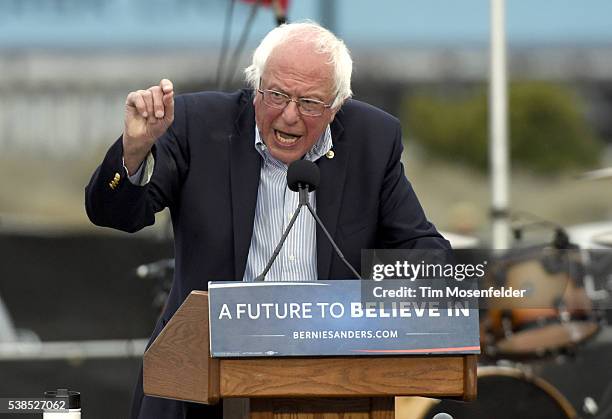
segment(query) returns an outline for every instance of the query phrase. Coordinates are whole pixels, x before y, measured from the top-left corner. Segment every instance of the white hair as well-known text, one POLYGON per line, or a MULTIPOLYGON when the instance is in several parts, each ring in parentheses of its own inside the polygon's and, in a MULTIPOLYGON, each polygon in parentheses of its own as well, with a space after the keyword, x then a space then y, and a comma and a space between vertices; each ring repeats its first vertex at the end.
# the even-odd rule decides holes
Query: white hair
POLYGON ((333 66, 334 92, 335 99, 332 104, 332 108, 338 108, 344 101, 352 96, 351 86, 352 60, 348 49, 342 40, 336 37, 333 33, 313 21, 305 21, 296 23, 284 24, 270 31, 255 50, 253 54, 252 64, 245 69, 246 80, 249 85, 256 93, 268 59, 273 50, 280 45, 290 40, 295 39, 312 44, 316 53, 328 55, 327 63, 333 66))

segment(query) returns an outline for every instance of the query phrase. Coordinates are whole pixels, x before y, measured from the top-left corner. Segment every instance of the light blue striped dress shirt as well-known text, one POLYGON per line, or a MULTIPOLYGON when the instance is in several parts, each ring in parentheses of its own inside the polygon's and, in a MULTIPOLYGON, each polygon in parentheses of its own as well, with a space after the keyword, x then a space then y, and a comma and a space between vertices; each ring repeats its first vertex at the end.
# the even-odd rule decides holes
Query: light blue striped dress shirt
MULTIPOLYGON (((254 225, 243 281, 251 281, 261 274, 272 254, 299 203, 299 194, 288 189, 286 180, 287 165, 271 156, 256 127, 255 131, 255 147, 263 159, 260 174, 254 225)), ((316 223, 306 207, 300 213, 277 258, 266 276, 265 281, 300 281, 317 279, 316 238, 316 223)), ((305 159, 314 162, 326 154, 332 147, 331 131, 329 125, 310 151, 306 154, 305 159)), ((311 204, 316 210, 316 193, 312 192, 308 196, 311 204)))

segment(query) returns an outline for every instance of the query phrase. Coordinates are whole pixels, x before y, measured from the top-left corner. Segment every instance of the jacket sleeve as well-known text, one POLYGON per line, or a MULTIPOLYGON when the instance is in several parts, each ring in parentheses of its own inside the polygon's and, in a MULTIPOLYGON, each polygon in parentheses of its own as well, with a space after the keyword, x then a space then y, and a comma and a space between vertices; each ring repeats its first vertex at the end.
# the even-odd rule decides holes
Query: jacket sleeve
POLYGON ((379 229, 383 247, 393 249, 450 249, 450 243, 438 232, 433 224, 429 222, 410 183, 405 176, 401 156, 403 149, 400 124, 398 123, 392 149, 387 164, 380 196, 379 229))
POLYGON ((175 100, 175 120, 164 135, 158 138, 152 150, 155 160, 155 164, 150 182, 142 186, 131 184, 123 165, 122 136, 111 146, 101 164, 94 172, 85 190, 85 206, 88 217, 95 225, 113 228, 128 232, 134 232, 154 223, 156 213, 168 207, 172 210, 177 204, 180 189, 189 167, 189 153, 187 125, 187 118, 184 99, 179 95, 175 100))

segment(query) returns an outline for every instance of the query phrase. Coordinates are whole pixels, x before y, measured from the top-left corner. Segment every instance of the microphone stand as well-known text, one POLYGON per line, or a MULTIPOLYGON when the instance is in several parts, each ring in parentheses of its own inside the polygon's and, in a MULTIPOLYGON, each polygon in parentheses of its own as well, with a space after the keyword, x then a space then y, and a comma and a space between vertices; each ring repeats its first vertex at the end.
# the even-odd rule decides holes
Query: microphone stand
POLYGON ((325 234, 327 238, 342 261, 358 279, 362 279, 360 275, 356 271, 348 262, 341 251, 334 242, 331 236, 310 204, 308 195, 309 191, 308 186, 298 182, 299 204, 291 219, 282 236, 280 241, 275 249, 271 258, 262 273, 254 279, 254 282, 264 281, 266 275, 279 254, 282 247, 302 208, 302 207, 306 206, 309 211, 312 215, 325 234))

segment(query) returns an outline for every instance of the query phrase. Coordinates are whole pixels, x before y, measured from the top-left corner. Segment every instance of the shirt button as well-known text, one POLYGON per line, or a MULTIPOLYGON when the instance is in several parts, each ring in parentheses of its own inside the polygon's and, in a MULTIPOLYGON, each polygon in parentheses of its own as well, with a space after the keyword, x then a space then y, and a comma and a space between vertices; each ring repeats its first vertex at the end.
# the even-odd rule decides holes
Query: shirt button
POLYGON ((296 259, 294 255, 289 255, 289 260, 291 261, 295 261, 295 259, 296 259))

